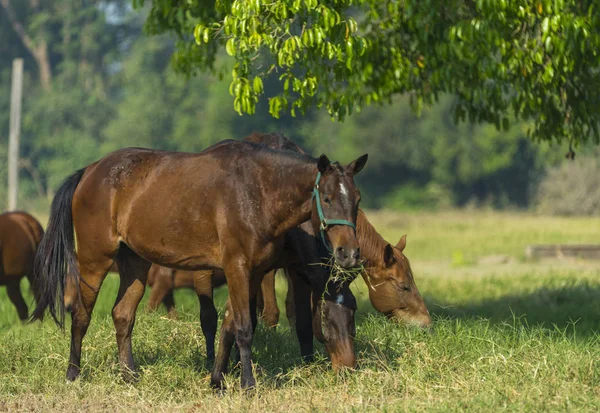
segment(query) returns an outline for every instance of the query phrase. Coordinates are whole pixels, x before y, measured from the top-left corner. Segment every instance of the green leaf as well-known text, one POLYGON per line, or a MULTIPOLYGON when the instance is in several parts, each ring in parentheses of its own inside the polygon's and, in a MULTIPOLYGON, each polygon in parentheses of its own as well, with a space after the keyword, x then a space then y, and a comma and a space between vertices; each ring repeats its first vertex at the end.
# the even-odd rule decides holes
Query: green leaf
POLYGON ((231 37, 233 38, 228 39, 227 43, 226 44, 226 51, 229 56, 235 56, 236 53, 235 48, 235 38, 231 37))

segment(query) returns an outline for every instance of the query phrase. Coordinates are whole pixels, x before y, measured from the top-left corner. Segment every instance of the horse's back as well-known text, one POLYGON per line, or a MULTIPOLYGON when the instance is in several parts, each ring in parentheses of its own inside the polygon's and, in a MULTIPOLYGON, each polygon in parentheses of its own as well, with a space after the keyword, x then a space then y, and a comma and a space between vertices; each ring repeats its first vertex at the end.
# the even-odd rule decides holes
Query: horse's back
POLYGON ((91 261, 107 260, 114 256, 121 243, 128 245, 136 254, 149 261, 171 267, 193 270, 222 268, 223 261, 221 239, 230 239, 234 227, 236 236, 245 230, 251 235, 256 231, 247 229, 250 224, 268 229, 268 224, 262 217, 263 185, 273 185, 278 169, 273 166, 280 160, 285 164, 285 159, 296 163, 299 155, 273 150, 263 145, 245 141, 229 140, 214 145, 199 153, 174 152, 135 148, 126 148, 114 152, 86 168, 73 197, 73 217, 79 245, 95 245, 89 252, 91 261), (259 217, 255 220, 248 219, 249 215, 259 217))

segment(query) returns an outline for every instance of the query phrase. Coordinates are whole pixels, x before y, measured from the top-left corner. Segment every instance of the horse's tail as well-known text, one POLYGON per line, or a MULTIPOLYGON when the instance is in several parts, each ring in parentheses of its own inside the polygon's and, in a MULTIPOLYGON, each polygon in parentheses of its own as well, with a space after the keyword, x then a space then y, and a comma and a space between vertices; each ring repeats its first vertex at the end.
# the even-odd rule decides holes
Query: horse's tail
POLYGON ((67 177, 59 188, 52 202, 49 220, 46 232, 42 238, 35 257, 34 266, 34 275, 33 279, 37 305, 31 317, 31 321, 43 319, 45 310, 49 309, 50 313, 57 324, 62 328, 64 324, 65 313, 64 296, 67 274, 71 275, 79 284, 79 272, 76 258, 72 211, 72 202, 75 191, 85 171, 84 168, 67 177))

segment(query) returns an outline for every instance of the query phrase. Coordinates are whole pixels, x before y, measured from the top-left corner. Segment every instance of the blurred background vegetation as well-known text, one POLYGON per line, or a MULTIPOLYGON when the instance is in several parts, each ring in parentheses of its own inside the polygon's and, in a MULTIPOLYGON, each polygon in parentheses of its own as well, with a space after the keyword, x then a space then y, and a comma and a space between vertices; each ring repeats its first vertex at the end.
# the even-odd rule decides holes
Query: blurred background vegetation
MULTIPOLYGON (((38 1, 11 2, 14 20, 0 6, 0 160, 0 200, 6 200, 8 125, 12 58, 25 58, 25 76, 21 144, 20 207, 29 209, 46 208, 57 186, 66 175, 115 149, 128 146, 139 146, 170 150, 199 151, 211 144, 226 138, 240 139, 254 131, 283 132, 314 154, 327 153, 330 157, 346 162, 367 151, 370 155, 369 164, 359 179, 364 207, 398 209, 439 209, 469 205, 515 209, 538 209, 546 213, 571 214, 596 214, 600 213, 599 164, 593 157, 599 153, 593 148, 579 148, 575 162, 565 161, 566 146, 531 142, 525 135, 526 124, 515 124, 507 133, 488 125, 455 125, 452 120, 453 97, 446 97, 416 118, 410 110, 408 99, 399 98, 387 107, 369 107, 339 123, 332 121, 326 111, 314 110, 301 117, 284 116, 276 120, 269 115, 267 102, 260 102, 255 116, 240 116, 234 111, 227 81, 209 73, 188 78, 172 71, 171 59, 176 40, 167 36, 146 36, 143 31, 144 11, 132 10, 128 1, 93 2, 53 0, 41 10, 38 1), (15 20, 23 26, 24 34, 14 30, 15 20)), ((266 78, 265 89, 276 87, 274 79, 266 78)))

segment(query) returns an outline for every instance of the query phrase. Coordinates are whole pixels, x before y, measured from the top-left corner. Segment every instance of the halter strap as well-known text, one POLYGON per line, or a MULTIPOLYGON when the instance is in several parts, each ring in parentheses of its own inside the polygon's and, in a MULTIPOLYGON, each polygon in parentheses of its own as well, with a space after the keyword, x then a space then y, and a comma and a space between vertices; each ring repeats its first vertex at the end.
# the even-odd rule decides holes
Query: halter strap
POLYGON ((317 211, 320 223, 320 237, 324 245, 328 250, 329 252, 333 252, 332 248, 327 240, 326 231, 329 226, 336 225, 344 225, 349 226, 356 230, 355 225, 351 222, 347 220, 339 219, 326 219, 323 212, 321 205, 320 195, 318 190, 319 188, 319 182, 322 174, 318 172, 314 187, 312 196, 316 201, 317 211))

